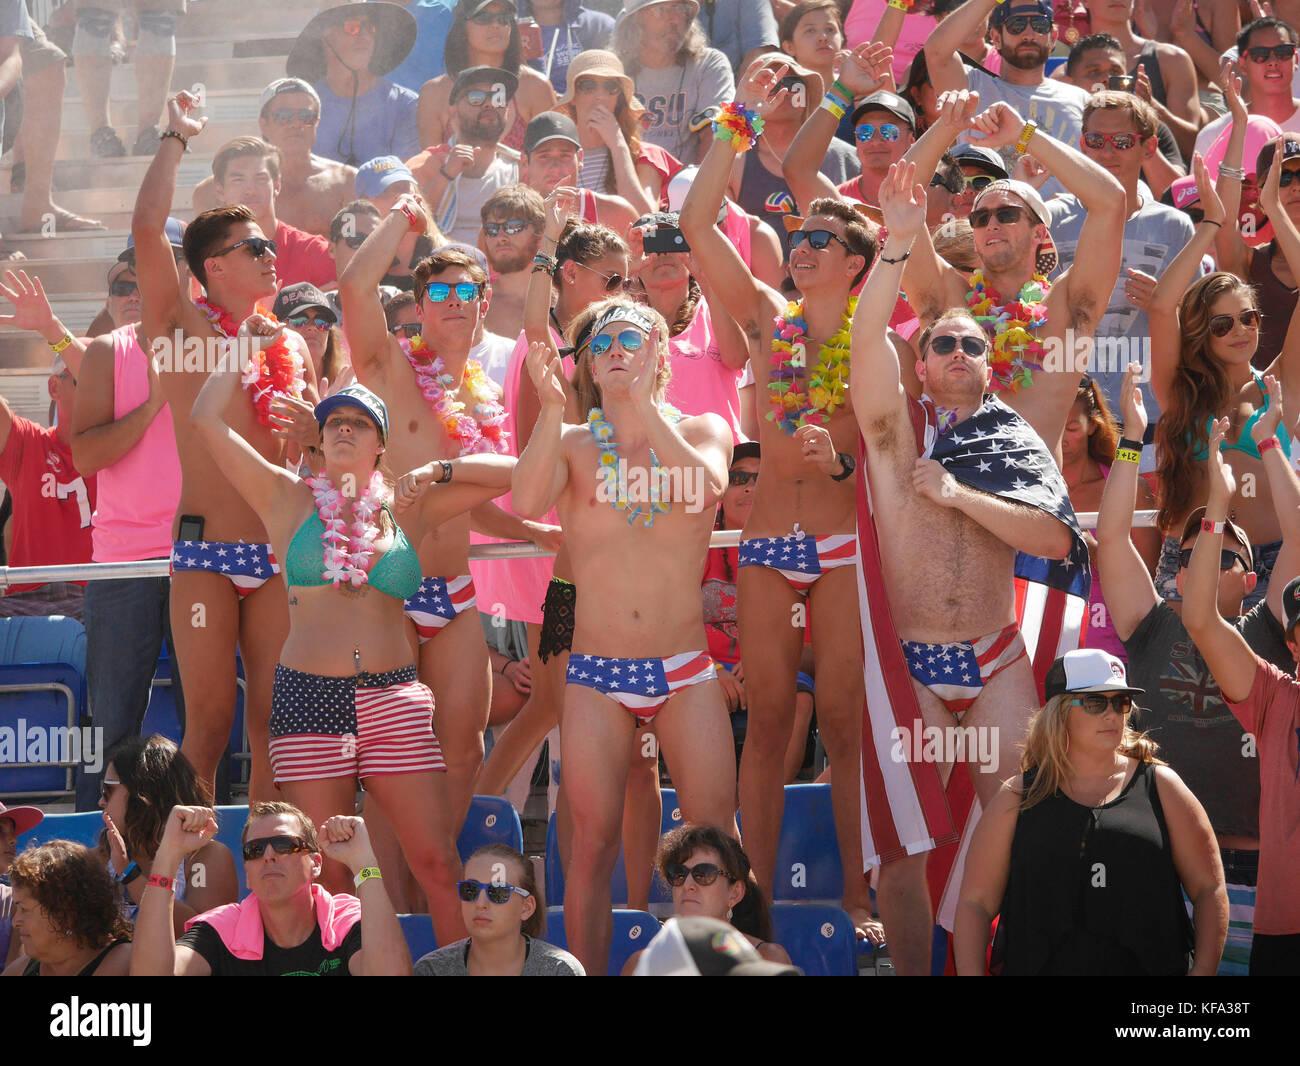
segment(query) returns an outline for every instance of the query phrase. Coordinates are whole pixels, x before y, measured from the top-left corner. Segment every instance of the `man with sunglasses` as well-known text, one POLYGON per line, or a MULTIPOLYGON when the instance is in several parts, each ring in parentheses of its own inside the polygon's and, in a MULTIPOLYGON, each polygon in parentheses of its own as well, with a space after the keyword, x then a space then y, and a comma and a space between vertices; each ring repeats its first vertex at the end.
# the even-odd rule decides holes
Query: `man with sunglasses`
MULTIPOLYGON (((1265 17, 1253 21, 1244 26, 1238 34, 1236 48, 1224 55, 1234 61, 1234 70, 1243 79, 1243 94, 1249 114, 1267 117, 1278 123, 1284 132, 1300 134, 1300 100, 1295 85, 1300 69, 1297 48, 1300 38, 1294 26, 1275 18, 1265 17)), ((1215 142, 1232 121, 1231 111, 1202 127, 1196 139, 1194 150, 1205 158, 1215 142)))
MULTIPOLYGON (((389 898, 364 821, 360 817, 332 816, 317 831, 302 810, 284 802, 253 802, 242 835, 244 870, 250 893, 242 901, 199 914, 188 921, 180 939, 173 936, 174 885, 169 877, 150 876, 136 916, 131 976, 409 976, 413 969, 406 941, 389 898), (356 895, 329 894, 317 882, 324 857, 343 863, 353 873, 356 895)), ((170 811, 153 867, 170 871, 213 838, 217 830, 216 812, 208 808, 176 806, 170 811)))
MULTIPOLYGON (((925 52, 935 95, 965 88, 977 93, 987 103, 1002 102, 1038 125, 1042 132, 1067 145, 1075 145, 1081 132, 1086 93, 1071 84, 1046 76, 1045 65, 1058 39, 1052 0, 969 0, 940 22, 926 43, 925 52), (962 43, 978 32, 984 18, 989 17, 990 36, 1001 57, 1001 73, 997 77, 979 68, 966 68, 959 54, 962 43)), ((1045 198, 1061 192, 1060 176, 1053 172, 1041 191, 1045 198)), ((986 147, 998 147, 1009 168, 1015 165, 1014 143, 994 146, 979 140, 986 147)))
MULTIPOLYGON (((1245 530, 1228 519, 1218 445, 1224 434, 1218 426, 1211 441, 1209 505, 1194 510, 1183 527, 1177 584, 1181 601, 1162 600, 1130 537, 1138 473, 1137 462, 1116 460, 1105 485, 1096 531, 1098 568, 1104 578, 1106 605, 1116 632, 1125 645, 1132 682, 1147 689, 1139 725, 1159 743, 1162 755, 1204 805, 1218 839, 1232 904, 1232 926, 1222 972, 1245 973, 1251 912, 1241 909, 1242 890, 1256 886, 1264 823, 1277 810, 1276 802, 1261 804, 1261 776, 1277 772, 1278 751, 1271 743, 1266 753, 1261 731, 1237 717, 1232 702, 1249 696, 1256 658, 1271 664, 1270 672, 1294 673, 1295 662, 1290 643, 1295 617, 1288 598, 1300 567, 1300 484, 1281 450, 1265 445, 1260 451, 1283 541, 1265 600, 1243 614, 1243 602, 1256 586, 1253 549, 1245 530)), ((1148 416, 1130 377, 1125 380, 1120 411, 1125 440, 1142 440, 1148 416)), ((1278 399, 1256 424, 1251 434, 1257 444, 1271 440, 1284 416, 1278 399)), ((1288 770, 1285 787, 1289 796, 1293 774, 1288 770)), ((1295 751, 1294 735, 1285 743, 1295 751)))
POLYGON ((484 204, 481 210, 482 226, 479 237, 479 247, 485 254, 492 273, 491 298, 485 321, 485 328, 501 337, 516 338, 522 330, 524 301, 528 286, 532 261, 540 249, 545 217, 542 196, 525 185, 514 185, 498 190, 484 204))

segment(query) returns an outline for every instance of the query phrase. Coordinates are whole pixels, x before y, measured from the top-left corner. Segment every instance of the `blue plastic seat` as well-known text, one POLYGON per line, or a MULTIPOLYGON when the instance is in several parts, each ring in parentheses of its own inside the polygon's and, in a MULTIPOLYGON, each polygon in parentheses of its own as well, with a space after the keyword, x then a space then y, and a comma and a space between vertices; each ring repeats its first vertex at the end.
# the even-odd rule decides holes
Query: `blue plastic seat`
POLYGON ((498 796, 481 796, 475 795, 458 839, 458 851, 462 861, 467 860, 472 853, 480 847, 491 844, 503 844, 519 852, 523 852, 523 838, 522 825, 518 814, 506 798, 498 796))
MULTIPOLYGON (((556 817, 553 812, 548 823, 545 864, 546 898, 549 906, 562 906, 564 901, 564 876, 559 850, 556 817)), ((661 789, 661 835, 682 824, 682 814, 677 802, 676 789, 661 789)), ((615 904, 626 903, 628 899, 628 883, 623 853, 621 847, 611 882, 611 902, 615 904)), ((649 899, 650 903, 671 903, 671 891, 657 875, 651 881, 649 899)))
POLYGON ((774 938, 789 954, 793 963, 810 976, 856 976, 858 972, 856 935, 851 919, 840 907, 819 904, 785 903, 775 903, 771 909, 774 938))
POLYGON ((776 860, 773 898, 775 902, 839 901, 843 893, 843 875, 834 822, 829 784, 795 784, 785 786, 785 806, 776 860))
POLYGON ((399 914, 398 918, 411 955, 412 963, 416 962, 424 955, 437 949, 438 945, 430 916, 426 914, 399 914))
MULTIPOLYGON (((629 957, 638 951, 643 950, 661 929, 661 923, 649 912, 636 910, 614 909, 613 914, 613 933, 611 941, 607 975, 618 976, 629 957)), ((568 950, 564 926, 564 916, 562 907, 548 907, 545 940, 556 947, 568 950)))
POLYGON ((248 817, 248 807, 244 805, 229 805, 216 808, 219 829, 215 839, 226 846, 233 856, 239 885, 239 896, 241 900, 249 894, 242 851, 242 833, 248 817))
POLYGON ((102 812, 97 810, 92 812, 52 814, 47 814, 42 822, 19 837, 17 849, 21 852, 29 847, 40 846, 54 840, 68 840, 94 848, 104 827, 102 812))

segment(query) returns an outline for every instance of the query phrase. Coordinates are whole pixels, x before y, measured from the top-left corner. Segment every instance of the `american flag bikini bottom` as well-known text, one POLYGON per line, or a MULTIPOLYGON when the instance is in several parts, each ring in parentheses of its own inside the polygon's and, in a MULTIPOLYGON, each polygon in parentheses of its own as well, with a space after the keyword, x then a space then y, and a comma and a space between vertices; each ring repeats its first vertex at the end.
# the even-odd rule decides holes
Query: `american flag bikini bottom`
POLYGON ((743 539, 740 543, 738 557, 739 567, 763 566, 780 572, 797 592, 804 595, 827 570, 854 564, 857 548, 855 534, 817 535, 805 533, 796 522, 793 532, 781 537, 743 539))
POLYGON ((471 575, 466 574, 450 578, 440 577, 426 577, 422 579, 419 590, 404 602, 405 615, 415 624, 421 645, 430 640, 456 617, 476 605, 476 592, 471 575))
POLYGON ((170 562, 170 574, 188 571, 208 572, 230 579, 241 599, 255 591, 281 571, 268 544, 217 542, 184 540, 174 542, 170 562))
POLYGON ((1026 648, 1017 623, 1013 622, 997 632, 969 641, 941 644, 901 641, 911 676, 941 700, 947 710, 959 717, 972 706, 988 681, 1026 655, 1026 648))
POLYGON ((663 658, 630 659, 571 654, 567 672, 567 683, 593 688, 630 711, 637 720, 643 723, 652 720, 665 703, 677 690, 716 679, 716 666, 707 652, 685 652, 663 658))

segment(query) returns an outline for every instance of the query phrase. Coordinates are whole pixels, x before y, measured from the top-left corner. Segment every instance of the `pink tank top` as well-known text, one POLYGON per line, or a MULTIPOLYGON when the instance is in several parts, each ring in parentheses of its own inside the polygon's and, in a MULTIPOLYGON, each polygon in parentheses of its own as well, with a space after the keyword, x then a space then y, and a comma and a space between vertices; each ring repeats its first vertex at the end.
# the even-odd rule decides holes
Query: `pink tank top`
POLYGON ((706 301, 701 297, 689 327, 669 341, 671 375, 667 392, 667 401, 688 416, 712 412, 724 418, 731 427, 734 442, 746 440, 741 430, 738 389, 741 371, 729 369, 722 361, 719 347, 711 323, 711 316, 706 301))
MULTIPOLYGON (((491 613, 497 604, 503 605, 507 619, 539 624, 542 620, 542 605, 554 565, 554 557, 536 557, 519 559, 470 561, 479 611, 491 613)), ((522 332, 513 350, 505 378, 503 404, 507 413, 506 429, 509 433, 511 453, 517 457, 520 451, 517 415, 519 395, 528 347, 526 336, 522 332)), ((499 539, 471 532, 471 543, 482 544, 502 543, 499 539)), ((502 510, 512 513, 511 496, 507 493, 494 501, 502 510)), ((553 510, 541 521, 558 526, 558 517, 553 510)), ((551 335, 558 348, 565 342, 552 327, 551 335)))
MULTIPOLYGON (((165 404, 133 447, 116 462, 99 471, 97 504, 92 521, 93 560, 97 562, 120 562, 169 557, 171 550, 171 529, 181 492, 181 474, 170 407, 165 404)), ((114 419, 121 419, 146 401, 149 394, 145 352, 140 348, 134 324, 117 329, 112 332, 114 351, 114 419)))

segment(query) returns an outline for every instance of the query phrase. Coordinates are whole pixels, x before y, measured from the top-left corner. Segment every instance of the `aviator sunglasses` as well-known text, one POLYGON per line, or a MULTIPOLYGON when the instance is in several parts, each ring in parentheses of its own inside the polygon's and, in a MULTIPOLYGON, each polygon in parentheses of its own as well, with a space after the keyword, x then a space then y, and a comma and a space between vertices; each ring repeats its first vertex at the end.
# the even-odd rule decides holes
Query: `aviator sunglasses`
POLYGON ((619 332, 616 337, 609 333, 602 333, 593 338, 590 343, 590 350, 593 356, 601 356, 610 349, 616 339, 621 347, 625 352, 634 352, 640 349, 645 342, 646 338, 640 331, 633 329, 626 329, 619 332))
POLYGON ((941 335, 931 339, 928 346, 931 351, 940 355, 950 355, 955 351, 959 342, 963 352, 972 357, 982 357, 987 353, 988 343, 984 337, 966 336, 958 337, 950 335, 941 335))
POLYGON ((1257 309, 1248 309, 1243 311, 1238 315, 1216 315, 1210 318, 1209 329, 1212 335, 1217 338, 1222 338, 1231 333, 1236 323, 1240 322, 1243 327, 1249 330, 1259 330, 1262 315, 1257 309))

